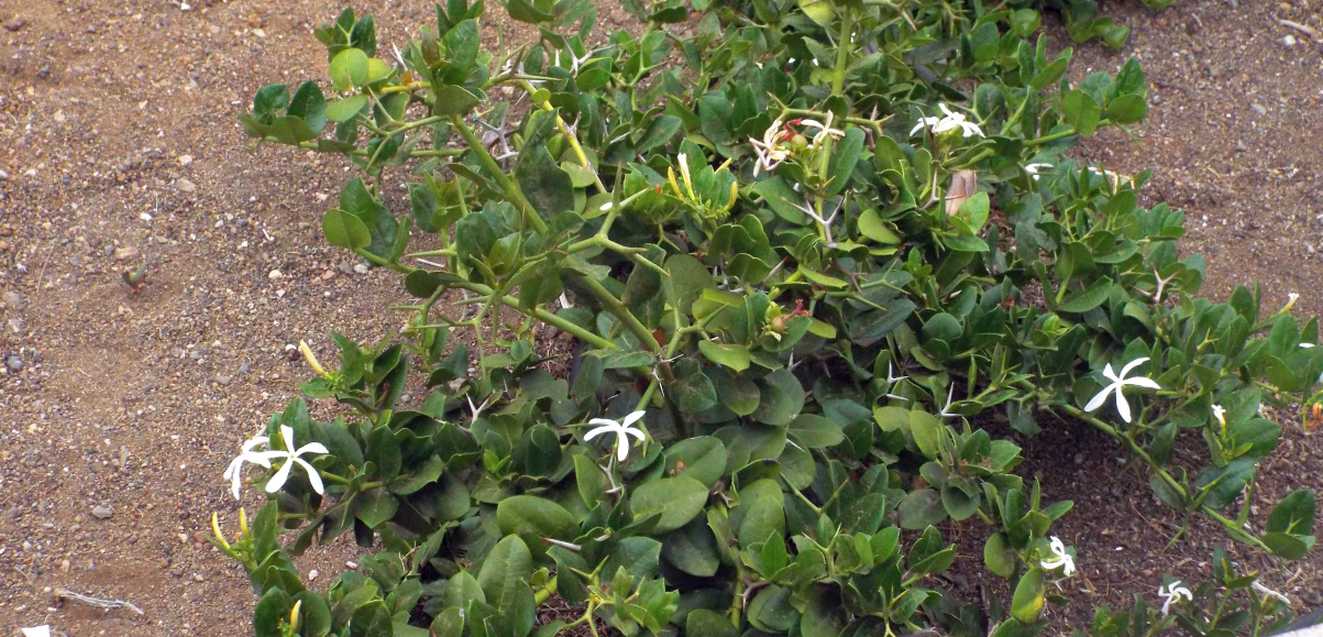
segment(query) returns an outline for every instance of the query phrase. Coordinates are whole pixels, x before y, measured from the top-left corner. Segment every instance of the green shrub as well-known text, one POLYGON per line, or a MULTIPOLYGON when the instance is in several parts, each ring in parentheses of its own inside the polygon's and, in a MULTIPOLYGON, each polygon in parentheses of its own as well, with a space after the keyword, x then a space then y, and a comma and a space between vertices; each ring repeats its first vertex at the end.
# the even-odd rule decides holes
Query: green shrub
MULTIPOLYGON (((1256 467, 1276 446, 1281 427, 1262 415, 1263 403, 1303 401, 1323 370, 1317 323, 1262 309, 1257 291, 1239 288, 1225 304, 1196 298, 1204 262, 1177 253, 1184 215, 1163 205, 1139 207, 1136 193, 1145 181, 1081 165, 1063 155, 1080 136, 1143 119, 1148 88, 1138 63, 1068 83, 1069 49, 1049 58, 1035 10, 840 0, 671 1, 631 6, 648 25, 639 35, 617 32, 596 49, 587 44, 595 10, 587 0, 509 0, 509 15, 539 27, 539 41, 500 60, 479 45, 480 5, 451 0, 417 39, 387 54, 377 45, 373 20, 347 11, 316 35, 328 47, 330 97, 314 82, 263 87, 242 122, 251 136, 347 157, 362 170, 322 219, 327 240, 399 275, 414 304, 401 341, 366 347, 337 336, 341 364, 329 371, 304 347, 316 375, 302 391, 346 405, 342 418, 314 421, 301 399, 273 418, 226 473, 238 489, 245 462, 279 470, 266 487, 272 498, 235 542, 216 541, 246 567, 261 598, 254 617, 258 635, 548 636, 577 625, 629 635, 893 635, 932 625, 956 634, 1032 635, 1079 558, 1050 529, 1073 503, 1043 501, 1039 485, 1016 474, 1021 449, 1007 435, 1081 423, 1103 432, 1151 468, 1153 492, 1179 513, 1210 516, 1240 543, 1291 560, 1313 547, 1314 494, 1297 490, 1278 503, 1262 530, 1247 524, 1256 467), (989 609, 959 601, 936 578, 957 556, 936 527, 955 523, 986 537, 983 568, 1009 581, 1012 597, 989 609), (376 552, 321 593, 305 588, 290 557, 348 531, 376 552), (553 377, 535 348, 542 325, 574 337, 572 373, 553 377), (538 607, 555 594, 576 607, 576 617, 536 625, 538 607), (397 212, 386 181, 406 177, 409 211, 397 212), (1172 461, 1175 444, 1206 446, 1197 463, 1172 461), (412 373, 420 399, 401 404, 412 373)), ((1234 618, 1136 607, 1129 615, 1099 611, 1096 634, 1136 634, 1179 621, 1209 633, 1288 616, 1268 595, 1249 593, 1252 605, 1234 618)), ((1249 588, 1226 564, 1218 587, 1249 588)))

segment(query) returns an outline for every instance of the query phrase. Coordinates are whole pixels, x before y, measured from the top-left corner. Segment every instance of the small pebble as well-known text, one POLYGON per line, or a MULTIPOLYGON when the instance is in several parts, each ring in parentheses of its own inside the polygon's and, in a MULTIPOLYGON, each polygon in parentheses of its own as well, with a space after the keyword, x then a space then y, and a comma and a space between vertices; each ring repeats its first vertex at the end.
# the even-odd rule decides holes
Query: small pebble
POLYGON ((21 309, 23 302, 22 296, 17 292, 11 290, 4 293, 3 298, 5 305, 14 310, 21 309))
POLYGON ((24 363, 20 356, 17 354, 9 354, 5 359, 5 367, 11 372, 18 372, 22 370, 24 363))
POLYGON ((1282 38, 1283 45, 1289 48, 1295 46, 1297 39, 1292 35, 1288 34, 1282 38))
POLYGON ((268 280, 275 280, 281 278, 284 274, 278 269, 272 269, 268 274, 268 280))
POLYGON ((107 505, 98 505, 93 507, 91 513, 95 518, 103 520, 111 518, 113 515, 113 509, 107 505))
POLYGON ((178 157, 178 161, 180 165, 186 167, 190 165, 193 161, 193 156, 185 154, 178 157))
POLYGON ((181 178, 176 181, 176 188, 180 191, 186 193, 190 193, 195 191, 197 187, 193 182, 185 178, 181 178))
POLYGON ((363 263, 358 263, 353 266, 353 272, 360 274, 365 274, 369 271, 369 267, 363 263))

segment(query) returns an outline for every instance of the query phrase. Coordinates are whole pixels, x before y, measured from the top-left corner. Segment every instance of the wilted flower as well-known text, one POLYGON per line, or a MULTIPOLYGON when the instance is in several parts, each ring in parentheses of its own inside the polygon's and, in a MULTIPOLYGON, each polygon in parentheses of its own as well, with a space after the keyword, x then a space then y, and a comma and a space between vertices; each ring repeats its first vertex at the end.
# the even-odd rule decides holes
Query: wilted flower
POLYGON ((839 139, 844 136, 844 131, 833 127, 832 125, 835 113, 828 111, 825 124, 811 119, 801 119, 800 124, 808 128, 818 129, 811 141, 811 145, 816 148, 829 137, 835 139, 839 139))
POLYGON ((1050 548, 1052 556, 1046 559, 1040 561, 1040 566, 1046 570, 1054 570, 1058 568, 1062 568, 1062 572, 1065 577, 1073 576, 1075 569, 1073 557, 1067 553, 1063 542, 1056 536, 1050 537, 1050 548))
POLYGON ((320 495, 324 495, 324 487, 319 473, 312 465, 300 457, 307 453, 327 454, 328 450, 323 444, 316 442, 310 443, 296 449, 292 427, 282 425, 280 429, 282 440, 287 449, 269 452, 269 459, 276 460, 283 458, 285 462, 265 487, 266 493, 274 493, 282 488, 288 479, 294 465, 297 464, 303 468, 314 491, 320 495))
POLYGON ((629 436, 637 438, 640 442, 646 439, 646 435, 640 430, 631 426, 644 417, 645 412, 641 410, 632 412, 619 421, 603 418, 590 419, 589 424, 598 425, 587 433, 584 437, 585 442, 603 434, 612 433, 616 434, 616 458, 621 463, 626 462, 630 448, 629 436))
POLYGON ((755 178, 762 171, 772 171, 789 157, 792 149, 786 144, 789 134, 784 128, 782 120, 778 118, 765 131, 762 140, 751 138, 749 139, 757 158, 754 169, 755 178))
POLYGON ((1096 394, 1092 397, 1085 407, 1086 412, 1096 411, 1106 400, 1109 394, 1115 393, 1116 407, 1124 422, 1131 423, 1131 413, 1129 405, 1123 394, 1124 387, 1128 385, 1157 390, 1161 387, 1150 378, 1142 377, 1126 378, 1127 373, 1150 359, 1146 357, 1141 357, 1124 365, 1118 376, 1110 363, 1106 364, 1103 374, 1111 383, 1105 386, 1096 394))
POLYGON ((946 403, 939 412, 939 416, 946 418, 954 418, 960 415, 948 411, 953 401, 954 383, 951 383, 946 403))
POLYGON ((1040 177, 1039 172, 1042 170, 1053 168, 1053 165, 1049 163, 1031 163, 1024 166, 1024 170, 1034 181, 1038 181, 1040 177))
POLYGON ((1168 614, 1170 606, 1174 603, 1178 603, 1183 597, 1186 601, 1190 601, 1194 598, 1192 592, 1186 587, 1182 586, 1180 580, 1175 580, 1165 586, 1159 588, 1158 595, 1164 599, 1161 611, 1164 616, 1168 614))
POLYGON ((1266 596, 1275 598, 1288 605, 1291 603, 1289 598, 1283 594, 1274 590, 1268 588, 1257 579, 1255 579, 1251 585, 1252 589, 1266 596))

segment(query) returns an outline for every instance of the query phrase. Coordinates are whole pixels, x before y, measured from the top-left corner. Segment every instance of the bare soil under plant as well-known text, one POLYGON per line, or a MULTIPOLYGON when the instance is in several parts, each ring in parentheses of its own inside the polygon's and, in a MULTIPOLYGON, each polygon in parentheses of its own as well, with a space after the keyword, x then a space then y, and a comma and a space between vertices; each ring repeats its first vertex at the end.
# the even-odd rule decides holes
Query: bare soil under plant
MULTIPOLYGON (((307 371, 286 346, 304 338, 327 354, 329 329, 366 341, 391 334, 399 320, 374 310, 402 296, 392 275, 368 270, 321 240, 318 219, 346 175, 341 160, 251 145, 234 118, 263 83, 298 80, 326 64, 309 31, 336 9, 322 0, 194 0, 185 12, 172 0, 0 0, 0 368, 0 634, 45 622, 70 635, 244 635, 254 599, 240 568, 222 558, 206 541, 208 516, 217 510, 232 529, 237 507, 219 476, 240 442, 292 397, 307 371), (100 610, 55 599, 56 589, 130 601, 145 612, 100 610), (139 294, 122 284, 120 272, 145 263, 147 275, 139 294)), ((1076 72, 1117 68, 1129 54, 1143 61, 1155 99, 1148 122, 1128 136, 1114 132, 1086 144, 1080 155, 1119 172, 1156 171, 1147 195, 1188 211, 1189 249, 1208 256, 1207 294, 1221 298, 1236 284, 1261 280, 1270 306, 1297 290, 1303 312, 1323 312, 1317 281, 1323 280, 1323 145, 1318 138, 1323 99, 1323 24, 1321 0, 1185 0, 1157 15, 1123 2, 1105 9, 1135 29, 1131 44, 1119 55, 1089 44, 1077 50, 1076 72), (1314 35, 1283 24, 1283 18, 1314 29, 1314 35)), ((1066 582, 1071 608, 1050 611, 1058 626, 1080 625, 1094 602, 1125 604, 1136 594, 1154 597, 1161 573, 1201 576, 1212 548, 1226 542, 1221 532, 1196 517, 1191 533, 1167 546, 1180 521, 1152 498, 1142 471, 1111 443, 1072 423, 1060 422, 1026 445, 1029 476, 1041 475, 1049 498, 1073 498, 1077 508, 1055 530, 1079 551, 1080 574, 1066 582)), ((1302 485, 1323 490, 1323 437, 1306 435, 1286 413, 1287 434, 1259 483, 1266 502, 1302 485)), ((1262 563, 1264 583, 1289 595, 1301 611, 1323 604, 1323 550, 1294 565, 1262 563)), ((382 42, 397 42, 432 18, 430 0, 372 0, 353 4, 378 16, 382 42)), ((356 552, 346 544, 315 550, 301 564, 322 574, 312 585, 324 587, 356 552)), ((487 35, 512 43, 529 36, 492 5, 487 35)), ((965 562, 978 563, 983 529, 950 527, 965 562)), ((951 584, 977 595, 977 571, 954 573, 951 584)), ((614 1, 600 9, 609 28, 627 25, 614 1)))

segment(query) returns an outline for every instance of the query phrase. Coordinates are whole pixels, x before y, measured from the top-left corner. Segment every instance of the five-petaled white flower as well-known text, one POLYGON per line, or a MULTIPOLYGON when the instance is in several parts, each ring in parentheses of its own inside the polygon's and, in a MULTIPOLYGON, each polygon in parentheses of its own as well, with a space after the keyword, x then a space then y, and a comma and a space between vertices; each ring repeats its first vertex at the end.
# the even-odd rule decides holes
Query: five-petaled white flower
POLYGON ((808 128, 818 129, 811 141, 811 145, 815 148, 819 146, 829 137, 835 139, 841 139, 845 134, 843 130, 832 127, 834 116, 834 112, 828 111, 825 123, 810 119, 801 119, 800 124, 808 128))
POLYGON ((270 459, 278 456, 278 452, 270 451, 255 451, 257 447, 268 445, 269 439, 265 436, 258 435, 251 438, 243 443, 240 454, 232 460, 223 474, 223 478, 230 481, 232 493, 236 499, 240 499, 240 493, 242 477, 242 471, 244 463, 251 463, 270 469, 270 459))
POLYGON ((1164 599, 1161 611, 1164 616, 1168 614, 1170 606, 1174 603, 1179 603, 1183 597, 1187 602, 1193 600, 1193 593, 1186 587, 1182 586, 1181 580, 1175 580, 1164 586, 1159 588, 1158 595, 1164 599))
POLYGON ((1073 576, 1075 569, 1074 561, 1072 556, 1066 552, 1064 543, 1056 536, 1050 537, 1050 548, 1052 556, 1047 559, 1040 560, 1040 566, 1046 570, 1054 570, 1058 568, 1062 568, 1062 572, 1065 577, 1073 576))
POLYGON ((264 490, 268 493, 274 493, 282 488, 288 479, 294 465, 298 464, 307 474, 309 482, 315 492, 320 495, 324 494, 323 482, 316 468, 299 456, 309 453, 327 454, 329 450, 322 444, 317 442, 309 443, 296 449, 293 429, 288 426, 281 425, 281 437, 286 449, 271 452, 270 459, 275 460, 283 458, 285 462, 266 485, 264 490))
POLYGON ((751 138, 749 139, 757 158, 754 169, 754 177, 758 176, 760 172, 773 170, 790 156, 791 150, 785 142, 788 136, 782 120, 778 118, 765 131, 762 140, 751 138))
POLYGON ((1212 413, 1222 428, 1226 428, 1226 409, 1219 404, 1212 404, 1211 409, 1212 413))
POLYGON ((632 425, 644 417, 645 412, 641 410, 632 412, 619 421, 602 418, 590 419, 589 424, 598 426, 588 431, 584 438, 587 442, 602 434, 611 433, 616 434, 616 458, 621 463, 626 462, 630 448, 629 435, 640 441, 645 440, 646 436, 641 430, 632 427, 632 425))
POLYGON ((1125 398, 1123 392, 1125 386, 1136 386, 1156 390, 1162 388, 1150 378, 1144 377, 1125 378, 1127 374, 1140 365, 1148 361, 1149 357, 1142 357, 1125 364, 1117 375, 1110 363, 1106 364, 1103 374, 1111 383, 1105 386, 1096 394, 1092 397, 1085 407, 1085 412, 1093 412, 1103 405, 1109 394, 1115 393, 1115 399, 1117 410, 1125 423, 1131 423, 1131 413, 1129 404, 1125 398))
POLYGON ((939 118, 934 116, 921 118, 911 131, 910 136, 914 135, 925 128, 929 129, 934 134, 939 135, 952 130, 960 130, 963 138, 973 136, 984 137, 984 133, 976 123, 969 121, 963 113, 951 111, 944 103, 939 103, 939 108, 946 116, 939 118))
POLYGON ((1049 163, 1031 163, 1024 166, 1024 170, 1034 181, 1038 181, 1040 177, 1040 171, 1054 167, 1049 163))

